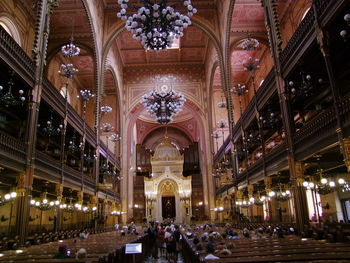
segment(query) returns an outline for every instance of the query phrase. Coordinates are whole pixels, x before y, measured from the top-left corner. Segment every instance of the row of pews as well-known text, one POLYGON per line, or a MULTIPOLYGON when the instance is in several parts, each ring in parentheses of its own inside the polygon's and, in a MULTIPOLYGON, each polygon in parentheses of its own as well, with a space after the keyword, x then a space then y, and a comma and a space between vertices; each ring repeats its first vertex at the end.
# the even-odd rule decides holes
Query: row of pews
MULTIPOLYGON (((264 234, 261 238, 246 238, 242 236, 242 231, 237 231, 240 238, 231 240, 226 239, 216 242, 217 247, 228 247, 231 253, 223 255, 217 250, 212 254, 220 259, 205 259, 209 253, 206 250, 207 241, 203 241, 200 237, 204 230, 193 230, 194 236, 190 237, 184 235, 183 244, 183 253, 186 262, 200 263, 212 263, 259 262, 306 262, 321 263, 350 262, 350 244, 342 242, 329 242, 325 240, 316 240, 312 238, 304 238, 293 235, 288 235, 283 238, 268 235, 264 234), (194 237, 198 237, 200 241, 200 246, 193 243, 194 237)), ((224 232, 225 228, 221 227, 214 230, 220 233, 224 232)))
MULTIPOLYGON (((26 248, 32 245, 39 245, 43 243, 47 243, 50 242, 78 237, 80 232, 84 231, 95 234, 100 233, 111 231, 115 228, 105 228, 96 230, 92 229, 76 230, 64 230, 53 232, 44 232, 40 234, 37 233, 33 235, 28 237, 25 243, 26 248)), ((7 236, 0 237, 0 251, 7 250, 14 250, 19 248, 20 240, 19 235, 12 238, 8 238, 7 236)))
POLYGON ((85 239, 73 238, 55 241, 16 250, 2 251, 0 255, 0 263, 4 262, 23 263, 33 262, 40 263, 71 263, 75 262, 96 263, 120 263, 133 262, 133 255, 125 255, 125 245, 129 243, 143 243, 143 253, 135 255, 135 263, 139 263, 143 262, 147 252, 149 252, 147 235, 122 235, 120 231, 113 231, 111 232, 99 233, 91 235, 85 239), (70 251, 71 258, 62 259, 52 259, 58 250, 58 248, 61 244, 65 244, 70 251), (87 257, 83 259, 77 259, 75 255, 82 248, 86 249, 87 253, 87 257))

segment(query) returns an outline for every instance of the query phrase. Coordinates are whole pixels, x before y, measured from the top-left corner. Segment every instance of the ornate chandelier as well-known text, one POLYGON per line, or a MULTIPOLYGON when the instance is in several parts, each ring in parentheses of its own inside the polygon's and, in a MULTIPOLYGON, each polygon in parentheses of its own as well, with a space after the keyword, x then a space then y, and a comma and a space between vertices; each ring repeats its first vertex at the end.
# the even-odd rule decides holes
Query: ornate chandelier
POLYGON ((151 91, 150 93, 146 94, 142 97, 141 102, 145 107, 150 114, 155 116, 158 123, 162 124, 166 124, 170 123, 180 110, 183 106, 186 100, 182 93, 178 93, 173 90, 167 91, 167 87, 166 89, 162 89, 159 93, 156 91, 151 91))
POLYGON ((24 92, 22 89, 18 90, 18 95, 13 95, 12 93, 12 89, 14 85, 13 79, 14 73, 13 71, 11 74, 11 77, 8 83, 8 89, 9 90, 5 91, 3 86, 0 85, 0 104, 3 104, 6 108, 12 106, 22 105, 25 100, 25 97, 23 96, 24 92))
POLYGON ((183 36, 183 30, 188 27, 191 23, 190 17, 197 13, 197 9, 192 6, 191 0, 183 0, 183 5, 188 9, 187 16, 179 13, 174 10, 175 5, 167 6, 167 0, 141 0, 140 2, 145 5, 141 7, 133 5, 127 0, 118 0, 121 9, 117 14, 117 16, 126 21, 125 28, 129 31, 133 33, 133 38, 140 41, 145 49, 158 50, 166 49, 171 47, 175 37, 177 39, 183 36), (128 16, 125 14, 129 5, 139 11, 135 14, 128 16))
POLYGON ((61 47, 61 51, 65 57, 74 57, 79 55, 80 53, 80 48, 76 46, 73 42, 73 39, 70 40, 72 41, 68 44, 64 45, 61 47))
POLYGON ((239 46, 240 47, 244 50, 254 50, 258 49, 258 48, 260 44, 258 40, 253 38, 246 38, 248 39, 244 39, 239 46))

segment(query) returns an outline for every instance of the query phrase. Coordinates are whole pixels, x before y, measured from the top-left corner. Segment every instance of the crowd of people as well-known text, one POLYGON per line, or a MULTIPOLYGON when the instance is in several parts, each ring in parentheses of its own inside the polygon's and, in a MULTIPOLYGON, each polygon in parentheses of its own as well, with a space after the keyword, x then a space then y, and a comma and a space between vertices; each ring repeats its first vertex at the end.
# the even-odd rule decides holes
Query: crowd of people
POLYGON ((149 239, 151 250, 151 255, 153 259, 157 259, 161 256, 165 256, 168 262, 177 262, 178 254, 181 249, 181 241, 182 237, 181 232, 179 226, 172 223, 173 222, 167 223, 161 223, 161 224, 157 221, 153 222, 150 222, 150 226, 147 230, 147 234, 149 235, 149 239))

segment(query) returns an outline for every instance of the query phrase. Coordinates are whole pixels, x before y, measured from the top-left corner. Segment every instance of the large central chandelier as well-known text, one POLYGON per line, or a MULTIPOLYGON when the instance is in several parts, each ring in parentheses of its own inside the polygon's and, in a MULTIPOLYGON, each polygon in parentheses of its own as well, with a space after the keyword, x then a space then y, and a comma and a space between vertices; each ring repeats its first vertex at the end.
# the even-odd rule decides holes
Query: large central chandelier
POLYGON ((175 37, 177 39, 183 36, 183 30, 188 27, 191 23, 190 17, 197 13, 197 9, 192 6, 191 0, 183 0, 183 4, 187 9, 187 16, 173 10, 176 5, 167 6, 167 0, 141 0, 139 1, 145 5, 141 7, 128 3, 130 0, 118 0, 121 9, 117 14, 117 16, 126 21, 125 28, 133 33, 133 38, 142 42, 141 43, 145 49, 158 50, 166 49, 171 47, 175 37), (137 13, 129 16, 126 15, 126 10, 130 5, 139 11, 137 13))
POLYGON ((176 114, 180 111, 184 104, 186 100, 182 93, 178 93, 173 90, 168 91, 164 90, 158 92, 153 90, 149 93, 144 95, 141 100, 141 102, 145 107, 150 114, 156 117, 156 121, 161 124, 167 124, 171 122, 176 114))

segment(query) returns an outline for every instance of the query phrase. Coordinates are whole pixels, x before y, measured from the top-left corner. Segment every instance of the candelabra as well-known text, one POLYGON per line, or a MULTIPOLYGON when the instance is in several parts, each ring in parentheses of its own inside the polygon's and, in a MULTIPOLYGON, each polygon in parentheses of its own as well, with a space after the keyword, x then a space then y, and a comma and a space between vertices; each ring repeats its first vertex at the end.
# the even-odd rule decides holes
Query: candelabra
POLYGON ((14 85, 13 79, 14 73, 13 71, 10 76, 11 76, 10 79, 7 84, 8 84, 8 88, 7 92, 5 92, 4 87, 0 85, 0 104, 7 108, 8 107, 22 105, 25 100, 25 97, 23 96, 24 92, 21 88, 18 92, 18 95, 16 96, 12 94, 12 90, 14 85))
POLYGON ((183 3, 187 11, 187 16, 173 10, 176 5, 167 6, 167 0, 154 1, 142 0, 144 6, 140 7, 130 3, 129 0, 118 0, 121 9, 117 14, 117 16, 126 21, 125 28, 129 31, 133 33, 133 38, 140 41, 142 45, 145 49, 158 50, 169 48, 172 46, 173 40, 182 37, 184 29, 191 25, 191 21, 189 17, 196 13, 198 11, 192 5, 191 0, 184 0, 183 3), (137 13, 129 16, 126 14, 128 6, 132 6, 139 11, 137 13))
POLYGON ((61 64, 60 69, 58 72, 61 76, 63 76, 68 79, 72 79, 75 74, 78 73, 78 69, 73 66, 73 64, 61 64))
POLYGON ((320 78, 317 80, 313 80, 313 79, 310 74, 306 75, 301 70, 300 75, 302 80, 297 82, 293 81, 289 81, 288 83, 289 89, 291 93, 292 94, 297 97, 308 97, 312 95, 317 86, 319 86, 323 84, 323 80, 324 79, 320 78))
POLYGON ((38 128, 42 128, 42 132, 47 136, 50 138, 50 137, 59 135, 61 132, 63 128, 63 126, 61 123, 58 127, 54 127, 54 123, 53 114, 51 110, 50 118, 47 122, 46 120, 46 126, 42 127, 44 126, 40 124, 38 124, 38 128))
POLYGON ((304 181, 303 184, 304 187, 309 190, 314 190, 318 193, 322 195, 325 195, 333 192, 337 190, 341 190, 342 191, 347 183, 346 182, 343 178, 339 178, 338 180, 335 180, 331 178, 326 178, 321 176, 321 178, 319 182, 308 181, 304 181))
POLYGON ((47 198, 47 192, 44 192, 41 199, 40 200, 36 200, 34 199, 30 200, 30 205, 39 209, 43 211, 45 211, 53 208, 56 206, 57 208, 60 204, 60 201, 56 200, 51 200, 50 202, 47 198))
POLYGON ((258 59, 254 59, 251 57, 249 57, 248 60, 247 60, 242 63, 245 71, 251 72, 260 69, 260 60, 258 59))
POLYGON ((2 206, 6 204, 7 203, 14 201, 14 199, 17 197, 17 193, 15 192, 10 192, 12 193, 8 193, 3 196, 4 197, 0 196, 0 206, 2 206))
POLYGON ((82 145, 82 143, 81 141, 79 145, 76 144, 76 139, 75 132, 74 130, 73 135, 70 141, 69 140, 68 150, 71 152, 76 152, 80 150, 82 145))
POLYGON ((277 114, 270 108, 268 108, 267 113, 263 114, 259 117, 259 121, 261 121, 262 127, 266 129, 275 129, 280 128, 281 124, 282 126, 281 120, 279 114, 277 114))

